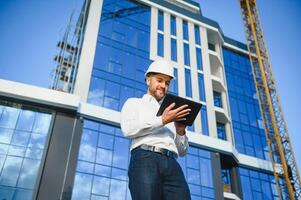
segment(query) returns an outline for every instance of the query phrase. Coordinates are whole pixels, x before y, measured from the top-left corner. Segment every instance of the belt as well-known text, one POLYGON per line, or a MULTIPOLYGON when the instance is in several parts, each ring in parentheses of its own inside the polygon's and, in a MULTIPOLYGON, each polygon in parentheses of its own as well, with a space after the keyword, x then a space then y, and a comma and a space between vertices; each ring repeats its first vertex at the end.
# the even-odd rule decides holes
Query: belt
POLYGON ((146 145, 147 144, 143 144, 133 149, 132 151, 136 149, 140 149, 138 148, 145 150, 154 152, 159 153, 168 157, 175 158, 175 160, 178 156, 177 154, 169 150, 162 148, 154 146, 146 145))

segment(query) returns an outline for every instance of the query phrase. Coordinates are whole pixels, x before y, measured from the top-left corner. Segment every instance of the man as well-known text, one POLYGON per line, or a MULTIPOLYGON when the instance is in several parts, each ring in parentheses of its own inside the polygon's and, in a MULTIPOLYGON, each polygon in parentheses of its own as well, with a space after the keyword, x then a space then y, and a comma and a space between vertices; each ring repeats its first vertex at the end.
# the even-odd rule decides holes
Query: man
POLYGON ((121 112, 121 127, 124 135, 132 140, 131 151, 131 159, 128 172, 129 178, 129 187, 131 194, 133 200, 186 200, 190 199, 190 194, 189 189, 181 168, 176 159, 178 156, 185 156, 189 145, 185 130, 186 126, 178 121, 185 120, 185 116, 189 114, 190 110, 184 105, 174 110, 174 103, 167 107, 161 116, 156 116, 163 98, 167 93, 170 82, 174 79, 173 70, 173 66, 167 60, 155 60, 149 67, 145 74, 145 78, 148 88, 147 93, 141 98, 131 98, 126 101, 121 112))

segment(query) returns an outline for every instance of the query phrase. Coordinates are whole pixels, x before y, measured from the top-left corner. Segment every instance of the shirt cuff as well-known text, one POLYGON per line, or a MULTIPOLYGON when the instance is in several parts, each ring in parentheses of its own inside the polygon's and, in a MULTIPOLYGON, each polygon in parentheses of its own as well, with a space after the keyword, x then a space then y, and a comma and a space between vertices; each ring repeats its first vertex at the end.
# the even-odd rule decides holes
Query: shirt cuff
POLYGON ((184 142, 185 141, 187 136, 185 135, 181 135, 177 134, 176 136, 180 142, 184 142))

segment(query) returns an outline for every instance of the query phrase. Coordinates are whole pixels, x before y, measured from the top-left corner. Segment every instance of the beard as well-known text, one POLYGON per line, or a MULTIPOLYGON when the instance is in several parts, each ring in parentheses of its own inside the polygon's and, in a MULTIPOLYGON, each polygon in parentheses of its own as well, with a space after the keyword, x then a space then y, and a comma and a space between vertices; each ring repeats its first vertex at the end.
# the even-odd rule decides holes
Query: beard
POLYGON ((149 91, 152 96, 159 102, 166 94, 166 92, 160 89, 154 89, 156 90, 149 91))

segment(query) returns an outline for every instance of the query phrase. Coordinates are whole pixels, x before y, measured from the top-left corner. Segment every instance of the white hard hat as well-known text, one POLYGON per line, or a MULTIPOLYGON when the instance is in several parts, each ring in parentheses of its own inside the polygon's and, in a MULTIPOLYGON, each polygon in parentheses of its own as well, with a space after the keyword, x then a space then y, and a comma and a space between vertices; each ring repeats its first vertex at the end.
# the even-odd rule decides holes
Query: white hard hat
POLYGON ((158 73, 170 76, 173 79, 175 79, 174 74, 174 70, 171 62, 168 61, 163 59, 159 59, 157 60, 156 60, 150 64, 148 69, 145 74, 145 77, 147 77, 148 73, 158 73))

